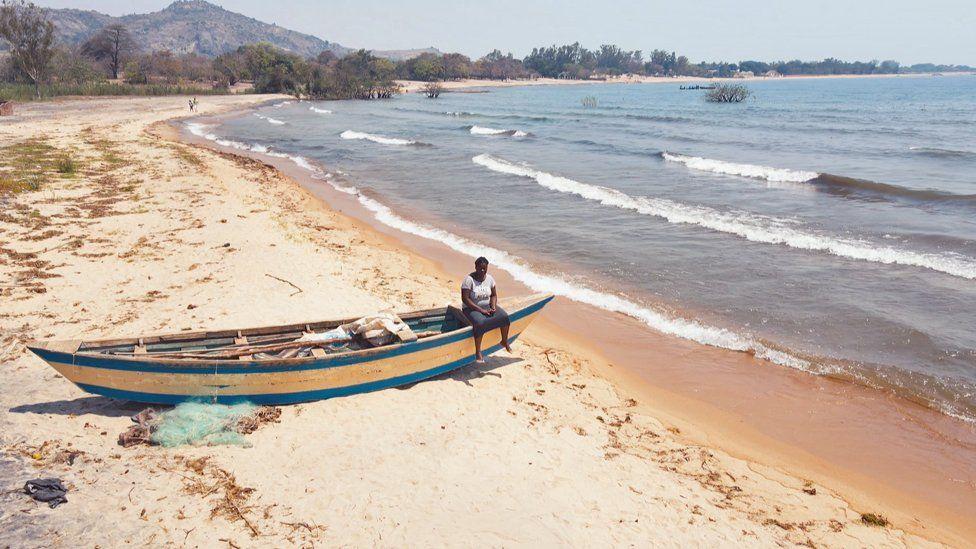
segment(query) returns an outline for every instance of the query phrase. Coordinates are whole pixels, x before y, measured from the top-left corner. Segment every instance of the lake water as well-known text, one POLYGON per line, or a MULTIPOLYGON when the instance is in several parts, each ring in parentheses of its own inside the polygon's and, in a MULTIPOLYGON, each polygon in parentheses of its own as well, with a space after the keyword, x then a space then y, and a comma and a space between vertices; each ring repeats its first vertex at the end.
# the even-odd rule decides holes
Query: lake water
POLYGON ((190 124, 190 131, 229 146, 293 159, 325 184, 354 195, 383 223, 445 244, 465 254, 485 256, 528 286, 634 317, 652 329, 710 345, 752 352, 783 366, 845 378, 892 391, 971 422, 976 416, 976 77, 777 80, 747 83, 755 95, 743 104, 709 104, 699 91, 680 90, 678 84, 591 85, 496 88, 483 93, 448 93, 433 101, 416 93, 385 101, 284 102, 210 126, 190 124), (596 98, 596 107, 582 105, 587 96, 596 98))

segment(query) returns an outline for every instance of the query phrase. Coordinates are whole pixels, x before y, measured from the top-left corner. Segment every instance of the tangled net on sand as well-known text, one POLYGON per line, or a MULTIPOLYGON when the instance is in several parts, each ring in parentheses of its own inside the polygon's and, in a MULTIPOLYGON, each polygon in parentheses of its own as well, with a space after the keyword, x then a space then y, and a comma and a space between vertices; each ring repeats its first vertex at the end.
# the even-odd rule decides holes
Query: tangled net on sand
POLYGON ((250 446, 243 435, 252 433, 265 423, 278 422, 282 411, 274 407, 259 407, 250 403, 231 405, 211 404, 199 402, 186 402, 164 412, 149 408, 132 417, 135 424, 119 436, 119 444, 127 447, 138 444, 160 445, 164 447, 229 445, 250 446))

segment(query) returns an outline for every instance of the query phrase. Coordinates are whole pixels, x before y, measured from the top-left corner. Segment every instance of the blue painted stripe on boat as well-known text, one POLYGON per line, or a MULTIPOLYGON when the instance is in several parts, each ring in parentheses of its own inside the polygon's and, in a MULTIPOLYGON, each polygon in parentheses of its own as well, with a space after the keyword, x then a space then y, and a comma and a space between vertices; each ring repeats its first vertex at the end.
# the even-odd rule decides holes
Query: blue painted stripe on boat
MULTIPOLYGON (((454 370, 471 363, 474 358, 474 354, 462 359, 440 366, 420 372, 357 385, 319 390, 290 393, 243 395, 225 395, 216 397, 216 402, 222 404, 232 404, 242 402, 270 405, 292 404, 369 392, 410 384, 454 370)), ((84 384, 77 384, 83 391, 111 398, 149 403, 174 404, 192 400, 203 400, 213 403, 213 397, 205 395, 179 395, 148 393, 121 390, 84 384)), ((499 344, 484 350, 487 355, 502 349, 499 344)), ((512 342, 519 336, 514 336, 512 342)))
MULTIPOLYGON (((259 363, 247 366, 230 366, 234 361, 210 361, 197 366, 184 366, 123 359, 108 356, 100 357, 51 351, 43 349, 32 349, 32 351, 46 361, 103 369, 160 373, 193 374, 207 375, 216 373, 230 374, 274 373, 324 369, 375 361, 421 351, 460 341, 471 337, 470 329, 466 328, 442 339, 436 338, 403 344, 386 352, 363 356, 357 354, 319 359, 309 359, 302 363, 263 366, 259 363)), ((544 307, 553 298, 549 297, 517 311, 509 316, 513 322, 535 313, 544 307)))

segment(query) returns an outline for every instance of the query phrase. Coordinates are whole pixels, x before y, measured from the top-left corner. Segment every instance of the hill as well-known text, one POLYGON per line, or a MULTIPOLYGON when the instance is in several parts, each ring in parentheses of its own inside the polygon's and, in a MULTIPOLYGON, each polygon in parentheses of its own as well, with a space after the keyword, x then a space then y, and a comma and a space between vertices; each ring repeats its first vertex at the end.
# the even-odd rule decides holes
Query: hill
MULTIPOLYGON (((207 56, 215 56, 247 44, 268 42, 282 49, 306 57, 328 50, 341 57, 353 49, 309 35, 264 22, 236 13, 202 0, 178 0, 158 12, 115 17, 94 11, 75 9, 49 9, 48 13, 56 28, 58 40, 69 45, 79 45, 104 26, 111 24, 121 24, 128 28, 137 43, 149 51, 170 50, 177 53, 195 53, 207 56)), ((393 59, 408 59, 434 48, 419 50, 374 51, 376 55, 393 59)))
POLYGON ((214 56, 233 50, 242 45, 265 41, 285 50, 304 56, 311 56, 328 49, 339 55, 347 53, 349 49, 322 39, 263 22, 222 8, 202 0, 179 0, 157 12, 114 17, 97 12, 74 9, 50 9, 49 15, 57 30, 58 40, 70 45, 78 45, 107 24, 122 24, 129 29, 137 43, 152 51, 169 50, 179 53, 195 53, 208 56, 214 56))

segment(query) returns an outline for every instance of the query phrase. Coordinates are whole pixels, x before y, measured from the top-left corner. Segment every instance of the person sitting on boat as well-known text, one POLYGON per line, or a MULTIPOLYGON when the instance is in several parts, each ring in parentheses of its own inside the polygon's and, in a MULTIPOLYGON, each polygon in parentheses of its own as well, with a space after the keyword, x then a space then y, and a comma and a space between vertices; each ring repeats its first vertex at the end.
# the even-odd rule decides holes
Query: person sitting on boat
POLYGON ((489 261, 484 257, 478 257, 475 262, 475 271, 468 275, 461 284, 461 291, 462 311, 471 324, 475 345, 477 363, 483 363, 482 344, 484 334, 494 329, 501 329, 501 344, 507 351, 511 352, 511 348, 508 342, 509 335, 510 321, 507 313, 497 305, 497 292, 495 280, 488 272, 489 261))

